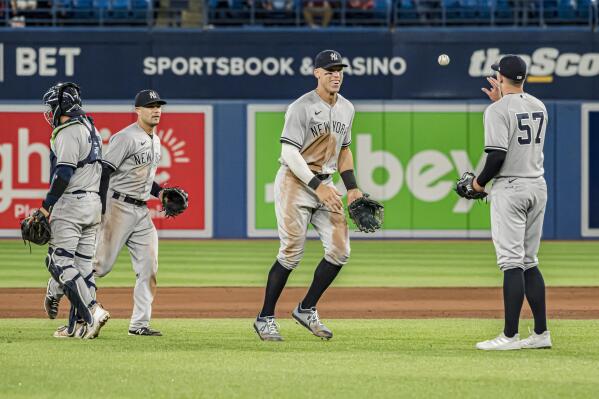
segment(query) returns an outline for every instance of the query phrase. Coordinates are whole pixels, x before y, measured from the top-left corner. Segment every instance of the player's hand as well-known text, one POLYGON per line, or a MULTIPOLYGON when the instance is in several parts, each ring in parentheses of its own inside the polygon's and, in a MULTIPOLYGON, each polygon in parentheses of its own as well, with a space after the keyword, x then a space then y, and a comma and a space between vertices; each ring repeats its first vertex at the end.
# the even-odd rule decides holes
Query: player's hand
POLYGON ((338 212, 343 212, 343 205, 341 200, 342 194, 334 187, 330 186, 326 184, 320 184, 316 190, 316 194, 320 202, 327 206, 331 211, 338 212))
POLYGON ((39 209, 43 215, 47 218, 48 218, 50 214, 44 207, 40 207, 39 209))
POLYGON ((352 203, 359 198, 363 197, 363 193, 357 188, 354 189, 352 189, 347 192, 347 204, 348 206, 352 203))
POLYGON ((480 89, 488 96, 491 101, 495 102, 501 99, 502 96, 499 83, 497 79, 493 77, 487 77, 487 81, 491 84, 491 89, 485 88, 480 89))

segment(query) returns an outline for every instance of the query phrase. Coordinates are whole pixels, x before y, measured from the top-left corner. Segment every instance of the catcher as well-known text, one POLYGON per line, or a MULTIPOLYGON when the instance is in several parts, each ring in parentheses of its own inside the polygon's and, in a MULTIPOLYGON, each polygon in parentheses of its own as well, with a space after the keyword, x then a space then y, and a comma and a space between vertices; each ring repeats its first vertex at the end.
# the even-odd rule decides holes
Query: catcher
MULTIPOLYGON (((154 179, 161 157, 161 147, 160 138, 154 132, 161 118, 162 106, 167 103, 160 98, 157 92, 152 90, 143 90, 135 97, 135 110, 138 116, 137 121, 111 137, 103 162, 103 168, 100 189, 103 216, 93 263, 93 267, 96 277, 103 277, 110 272, 123 245, 128 247, 136 277, 134 292, 134 307, 128 331, 129 335, 146 336, 162 336, 161 332, 150 328, 152 307, 156 286, 156 276, 158 268, 158 236, 146 203, 153 195, 161 200, 165 217, 174 217, 182 213, 188 206, 188 197, 186 192, 179 188, 162 188, 154 179)), ((56 294, 48 293, 56 298, 56 294)))
POLYGON ((21 230, 23 239, 39 245, 49 244, 46 266, 51 275, 50 281, 66 295, 71 303, 73 318, 76 313, 81 320, 80 329, 61 327, 55 331, 54 337, 61 338, 76 337, 90 339, 97 337, 101 328, 111 316, 96 300, 91 261, 101 216, 101 205, 98 193, 100 183, 102 150, 100 137, 91 119, 85 113, 82 107, 79 87, 73 83, 58 83, 50 88, 42 98, 47 107, 46 118, 53 129, 50 141, 51 185, 40 209, 21 222, 21 230))

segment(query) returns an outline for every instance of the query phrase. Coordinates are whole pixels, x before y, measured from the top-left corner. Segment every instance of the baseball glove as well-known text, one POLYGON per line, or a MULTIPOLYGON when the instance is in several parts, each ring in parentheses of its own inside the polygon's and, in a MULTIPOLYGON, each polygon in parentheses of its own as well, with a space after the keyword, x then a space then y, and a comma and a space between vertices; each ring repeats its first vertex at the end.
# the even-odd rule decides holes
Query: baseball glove
POLYGON ((465 172, 456 184, 455 190, 460 197, 470 200, 476 200, 483 199, 487 196, 487 192, 479 192, 474 190, 473 185, 473 181, 475 177, 474 173, 469 172, 465 172))
POLYGON ((22 220, 21 225, 21 232, 23 240, 31 242, 38 245, 44 245, 48 243, 51 237, 51 231, 49 221, 39 209, 37 209, 28 217, 22 220))
POLYGON ((188 207, 188 196, 187 192, 182 189, 178 187, 167 187, 162 190, 162 211, 164 211, 166 217, 173 217, 177 216, 185 211, 188 207))
POLYGON ((364 194, 364 196, 351 203, 348 207, 350 217, 359 230, 363 232, 371 233, 381 228, 384 217, 384 208, 382 204, 370 198, 368 194, 364 194))

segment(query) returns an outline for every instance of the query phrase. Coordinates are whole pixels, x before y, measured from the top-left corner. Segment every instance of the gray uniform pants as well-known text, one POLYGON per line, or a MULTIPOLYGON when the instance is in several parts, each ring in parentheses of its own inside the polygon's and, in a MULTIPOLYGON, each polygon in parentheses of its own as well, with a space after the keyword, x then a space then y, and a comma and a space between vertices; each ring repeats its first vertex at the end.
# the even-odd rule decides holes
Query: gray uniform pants
MULTIPOLYGON (((296 268, 303 256, 306 238, 309 224, 313 225, 319 236, 324 248, 324 258, 330 263, 341 266, 347 263, 350 255, 350 246, 348 225, 344 213, 337 213, 331 212, 319 202, 315 193, 302 182, 285 166, 281 166, 275 178, 275 209, 280 240, 280 246, 277 259, 282 266, 291 270, 296 268)), ((331 178, 322 184, 332 185, 331 178)))
MULTIPOLYGON (((91 263, 96 243, 96 234, 100 223, 101 211, 101 205, 100 198, 97 193, 88 192, 81 194, 63 194, 53 208, 50 220, 52 238, 49 243, 49 250, 47 260, 47 266, 54 279, 55 288, 53 291, 60 294, 64 289, 72 302, 71 296, 74 295, 81 300, 81 304, 88 308, 95 303, 95 287, 91 263)), ((90 316, 78 308, 80 316, 86 319, 90 316)), ((78 303, 72 303, 76 308, 78 303)))
POLYGON ((130 329, 136 329, 149 326, 156 287, 156 276, 158 268, 158 237, 147 207, 131 204, 112 198, 110 191, 108 194, 106 210, 98 237, 98 243, 93 263, 93 270, 97 277, 103 277, 110 272, 123 245, 127 246, 131 257, 133 269, 136 275, 136 283, 134 289, 134 306, 130 323, 130 329))
POLYGON ((547 198, 547 190, 546 183, 543 177, 535 178, 523 178, 504 177, 495 179, 490 193, 492 236, 496 251, 498 267, 503 271, 516 268, 525 270, 538 266, 538 259, 537 254, 539 249, 547 198))

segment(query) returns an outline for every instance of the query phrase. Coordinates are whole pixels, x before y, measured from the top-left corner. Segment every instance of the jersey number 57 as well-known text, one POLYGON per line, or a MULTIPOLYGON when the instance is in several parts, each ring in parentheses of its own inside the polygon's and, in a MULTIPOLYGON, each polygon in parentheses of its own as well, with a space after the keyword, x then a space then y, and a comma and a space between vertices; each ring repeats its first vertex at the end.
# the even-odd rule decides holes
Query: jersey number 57
POLYGON ((541 143, 541 134, 544 122, 544 112, 534 112, 531 114, 529 113, 520 113, 516 114, 518 122, 518 129, 522 132, 526 134, 524 135, 518 136, 518 140, 519 144, 524 145, 531 144, 532 138, 532 128, 528 121, 530 120, 532 115, 532 121, 540 121, 538 124, 538 129, 536 133, 534 142, 537 144, 541 143))

